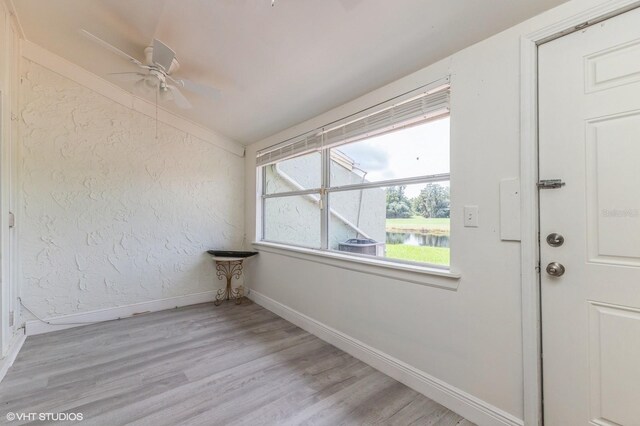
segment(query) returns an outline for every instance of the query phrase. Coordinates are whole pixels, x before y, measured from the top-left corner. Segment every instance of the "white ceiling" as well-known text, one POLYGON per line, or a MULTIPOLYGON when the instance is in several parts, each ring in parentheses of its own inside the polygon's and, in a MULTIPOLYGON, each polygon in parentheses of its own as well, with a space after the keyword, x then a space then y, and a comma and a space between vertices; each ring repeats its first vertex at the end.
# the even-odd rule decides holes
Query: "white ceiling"
MULTIPOLYGON (((172 47, 177 53, 181 66, 179 75, 216 86, 223 90, 223 97, 216 102, 187 94, 194 107, 190 110, 178 110, 169 103, 164 106, 176 113, 217 131, 243 144, 254 142, 335 107, 430 64, 459 50, 565 1, 557 0, 277 0, 274 8, 268 0, 12 0, 27 39, 109 80, 107 73, 136 70, 135 66, 96 45, 78 33, 82 27, 142 61, 144 48, 155 37, 172 47)), ((112 81, 131 92, 133 84, 112 81)))

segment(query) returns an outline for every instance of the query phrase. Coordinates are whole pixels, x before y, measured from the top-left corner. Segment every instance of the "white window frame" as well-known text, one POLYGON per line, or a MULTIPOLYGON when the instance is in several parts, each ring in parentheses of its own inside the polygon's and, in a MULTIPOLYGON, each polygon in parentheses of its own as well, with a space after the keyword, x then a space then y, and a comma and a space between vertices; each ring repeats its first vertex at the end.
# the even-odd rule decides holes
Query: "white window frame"
MULTIPOLYGON (((330 153, 330 147, 321 149, 321 187, 309 189, 266 194, 266 166, 261 167, 262 184, 261 189, 261 210, 264 214, 266 200, 274 198, 281 198, 297 196, 316 195, 320 196, 320 209, 321 223, 320 248, 315 248, 324 251, 344 253, 329 248, 329 223, 330 209, 329 194, 339 192, 352 191, 408 185, 446 182, 450 182, 450 173, 435 174, 404 178, 337 186, 331 186, 330 177, 331 158, 330 153)), ((427 265, 440 269, 449 269, 449 266, 431 264, 427 263, 406 261, 399 259, 386 259, 389 261, 420 265, 427 265)), ((263 215, 260 228, 260 241, 279 244, 283 243, 266 239, 264 231, 265 225, 265 219, 263 215)), ((372 256, 350 253, 348 255, 368 258, 372 256)), ((438 119, 445 119, 449 114, 438 117, 438 119)), ((420 123, 425 124, 436 119, 431 119, 420 123)), ((296 247, 302 247, 294 244, 284 244, 296 247)))

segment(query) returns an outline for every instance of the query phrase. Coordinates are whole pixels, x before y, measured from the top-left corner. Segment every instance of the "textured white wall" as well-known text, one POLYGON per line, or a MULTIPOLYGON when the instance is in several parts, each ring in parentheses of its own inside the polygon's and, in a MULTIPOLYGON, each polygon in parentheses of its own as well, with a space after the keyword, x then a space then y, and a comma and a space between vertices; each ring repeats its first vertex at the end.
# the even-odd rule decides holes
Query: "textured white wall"
POLYGON ((158 139, 155 120, 114 102, 35 63, 24 59, 21 107, 22 136, 20 250, 23 300, 36 313, 47 316, 75 313, 212 290, 222 284, 216 279, 212 262, 204 251, 211 248, 237 248, 242 245, 244 212, 243 207, 244 166, 243 159, 200 139, 162 123, 158 123, 158 139))

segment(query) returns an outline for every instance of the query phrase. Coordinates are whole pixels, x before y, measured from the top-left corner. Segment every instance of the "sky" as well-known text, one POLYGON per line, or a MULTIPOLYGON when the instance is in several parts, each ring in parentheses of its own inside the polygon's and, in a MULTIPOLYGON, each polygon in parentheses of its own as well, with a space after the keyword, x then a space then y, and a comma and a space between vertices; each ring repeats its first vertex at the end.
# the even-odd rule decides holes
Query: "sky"
MULTIPOLYGON (((444 173, 449 173, 450 152, 449 147, 449 117, 426 123, 421 125, 342 146, 337 149, 354 160, 356 166, 367 172, 366 180, 371 182, 392 179, 444 173)), ((407 186, 405 193, 410 198, 417 196, 425 184, 407 186)))

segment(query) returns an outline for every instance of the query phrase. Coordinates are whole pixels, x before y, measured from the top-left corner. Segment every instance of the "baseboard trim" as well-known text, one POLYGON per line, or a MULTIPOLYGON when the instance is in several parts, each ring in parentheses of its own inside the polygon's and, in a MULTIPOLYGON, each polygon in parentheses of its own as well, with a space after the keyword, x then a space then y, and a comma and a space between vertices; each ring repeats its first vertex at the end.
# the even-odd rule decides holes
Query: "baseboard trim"
POLYGON ((215 300, 215 291, 208 291, 206 292, 196 293, 187 295, 155 300, 122 306, 67 315, 49 318, 43 318, 48 322, 56 323, 54 324, 45 323, 38 320, 30 320, 26 322, 25 330, 27 336, 41 334, 85 325, 100 322, 125 318, 148 312, 153 312, 191 305, 210 302, 215 300))
POLYGON ((301 328, 357 358, 393 378, 452 410, 470 421, 483 426, 524 426, 524 421, 463 391, 401 361, 333 328, 326 325, 254 290, 250 290, 248 297, 256 303, 301 328))
POLYGON ((9 369, 13 364, 16 358, 26 339, 26 334, 21 330, 19 330, 18 334, 16 334, 9 345, 9 349, 5 357, 0 359, 0 384, 7 373, 9 369))

